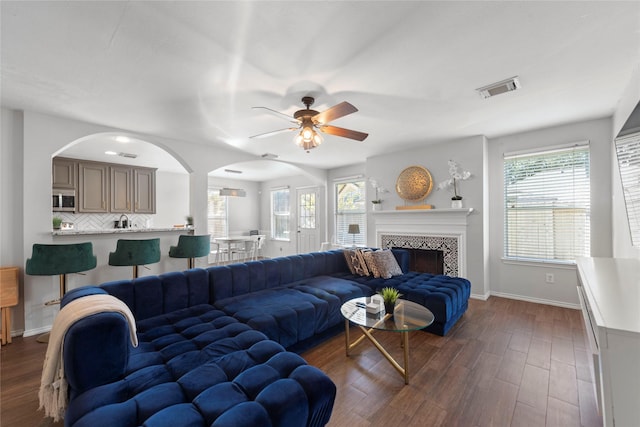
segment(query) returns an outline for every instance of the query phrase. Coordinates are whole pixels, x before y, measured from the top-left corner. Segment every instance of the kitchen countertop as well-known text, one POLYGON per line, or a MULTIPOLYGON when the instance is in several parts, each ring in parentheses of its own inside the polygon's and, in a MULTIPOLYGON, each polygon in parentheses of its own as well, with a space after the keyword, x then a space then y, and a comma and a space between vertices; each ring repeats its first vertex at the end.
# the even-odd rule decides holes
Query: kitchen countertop
POLYGON ((80 229, 56 230, 52 231, 52 235, 57 236, 89 235, 104 234, 118 234, 141 233, 164 232, 188 232, 194 230, 191 228, 180 227, 150 228, 137 228, 118 229, 115 228, 111 229, 80 229))

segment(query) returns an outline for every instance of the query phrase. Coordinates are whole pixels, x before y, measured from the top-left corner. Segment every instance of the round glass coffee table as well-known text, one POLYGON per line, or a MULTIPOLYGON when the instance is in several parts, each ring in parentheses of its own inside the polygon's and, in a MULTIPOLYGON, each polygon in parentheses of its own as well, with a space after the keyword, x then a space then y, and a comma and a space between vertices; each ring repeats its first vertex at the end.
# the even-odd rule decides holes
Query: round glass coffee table
POLYGON ((398 372, 404 377, 405 384, 409 384, 409 369, 408 365, 409 357, 409 331, 423 329, 433 323, 434 319, 432 312, 423 306, 407 300, 399 299, 396 304, 393 315, 384 312, 384 308, 377 314, 367 313, 367 304, 373 302, 371 297, 360 297, 345 302, 341 307, 341 312, 345 320, 345 333, 346 355, 350 356, 350 350, 360 343, 366 336, 372 343, 398 372), (404 352, 404 367, 397 362, 372 335, 373 330, 396 332, 401 334, 401 341, 404 352), (364 334, 352 343, 350 339, 349 322, 356 324, 364 334))

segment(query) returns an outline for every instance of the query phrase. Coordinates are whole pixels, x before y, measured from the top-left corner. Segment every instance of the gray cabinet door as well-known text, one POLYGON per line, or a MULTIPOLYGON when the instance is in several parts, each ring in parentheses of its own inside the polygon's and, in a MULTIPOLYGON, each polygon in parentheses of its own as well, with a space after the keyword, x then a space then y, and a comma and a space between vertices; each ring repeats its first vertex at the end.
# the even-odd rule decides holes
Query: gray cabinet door
POLYGON ((90 213, 101 213, 109 211, 108 201, 108 166, 104 164, 94 163, 84 163, 80 162, 78 166, 79 172, 79 212, 90 213))
POLYGON ((156 213, 156 201, 155 194, 156 190, 155 181, 155 169, 150 169, 136 168, 134 171, 134 213, 156 213))
POLYGON ((72 159, 54 158, 52 164, 52 188, 57 189, 71 189, 75 190, 77 186, 77 169, 78 163, 72 159))
POLYGON ((121 166, 112 166, 110 168, 111 181, 110 182, 110 212, 117 213, 128 213, 132 212, 132 192, 133 186, 132 181, 133 171, 131 167, 121 166))

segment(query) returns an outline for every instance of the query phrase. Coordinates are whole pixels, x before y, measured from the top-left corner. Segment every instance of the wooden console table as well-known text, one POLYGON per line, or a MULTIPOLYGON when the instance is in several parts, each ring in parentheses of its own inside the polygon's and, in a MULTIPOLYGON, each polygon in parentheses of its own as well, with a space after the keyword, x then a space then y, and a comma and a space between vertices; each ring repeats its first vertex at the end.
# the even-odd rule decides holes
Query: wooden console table
POLYGON ((0 295, 1 327, 1 344, 4 345, 11 342, 11 310, 8 308, 18 304, 18 277, 19 271, 18 267, 2 267, 0 270, 0 295))
POLYGON ((578 290, 588 341, 588 350, 592 357, 590 366, 594 382, 595 392, 604 426, 637 426, 640 419, 640 370, 638 366, 640 359, 640 259, 592 258, 579 258, 577 262, 578 290))

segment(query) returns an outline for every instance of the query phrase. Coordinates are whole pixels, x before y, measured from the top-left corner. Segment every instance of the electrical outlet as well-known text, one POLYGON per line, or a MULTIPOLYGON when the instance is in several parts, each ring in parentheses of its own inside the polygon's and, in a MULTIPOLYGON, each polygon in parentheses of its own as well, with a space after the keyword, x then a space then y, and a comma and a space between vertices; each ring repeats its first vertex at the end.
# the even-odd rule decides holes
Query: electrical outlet
POLYGON ((555 282, 555 278, 553 273, 547 273, 546 276, 546 283, 547 283, 551 284, 555 282))

